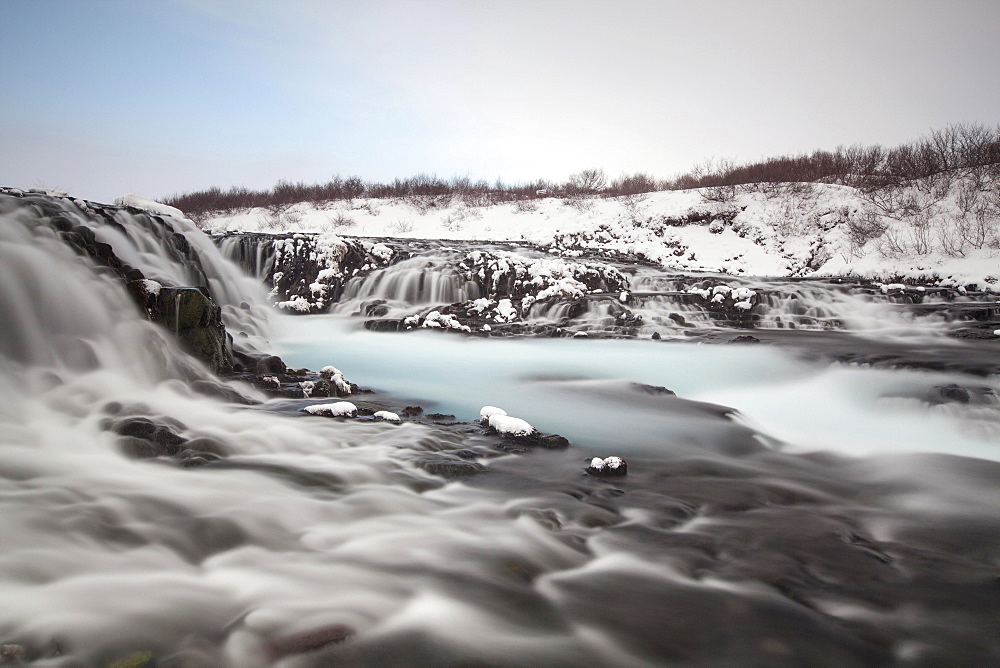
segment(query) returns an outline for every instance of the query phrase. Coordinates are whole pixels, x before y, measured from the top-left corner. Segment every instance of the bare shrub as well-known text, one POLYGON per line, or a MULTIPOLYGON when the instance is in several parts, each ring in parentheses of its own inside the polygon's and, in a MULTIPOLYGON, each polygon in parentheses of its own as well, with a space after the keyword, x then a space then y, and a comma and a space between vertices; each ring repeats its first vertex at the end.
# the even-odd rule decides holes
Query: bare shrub
POLYGON ((886 232, 887 226, 877 213, 869 209, 856 216, 848 216, 844 224, 844 228, 851 247, 851 255, 860 257, 862 248, 869 242, 879 238, 886 232))
POLYGON ((607 185, 607 177, 602 169, 593 168, 583 170, 570 176, 563 188, 566 193, 572 195, 595 195, 603 192, 607 185))
POLYGON ((412 232, 414 227, 412 219, 406 218, 400 218, 393 220, 389 227, 392 232, 399 234, 406 234, 412 232))
POLYGON ((569 206, 579 212, 584 213, 592 211, 595 207, 593 200, 588 199, 581 197, 568 197, 562 199, 562 204, 569 206))
POLYGON ((512 202, 515 210, 520 213, 530 213, 535 212, 539 209, 537 203, 531 199, 517 199, 512 202))
POLYGON ((335 215, 327 216, 327 224, 329 228, 335 230, 352 228, 356 227, 357 223, 353 218, 342 211, 338 211, 335 215))

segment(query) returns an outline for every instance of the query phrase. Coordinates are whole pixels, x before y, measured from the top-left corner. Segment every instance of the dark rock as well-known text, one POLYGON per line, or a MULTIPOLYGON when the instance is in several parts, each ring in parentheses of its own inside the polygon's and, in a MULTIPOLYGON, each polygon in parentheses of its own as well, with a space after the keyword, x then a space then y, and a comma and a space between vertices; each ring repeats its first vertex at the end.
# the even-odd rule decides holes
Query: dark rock
POLYGON ((478 474, 486 470, 485 467, 478 463, 459 459, 437 459, 418 462, 418 465, 431 474, 446 478, 455 478, 478 474))
POLYGON ((970 402, 971 396, 969 390, 955 384, 937 387, 935 388, 938 392, 940 396, 944 401, 958 403, 962 403, 966 404, 970 402))
POLYGON ((157 427, 156 423, 147 418, 141 417, 135 417, 122 420, 114 425, 112 429, 115 433, 125 436, 132 436, 140 438, 144 438, 148 437, 154 433, 157 427))
POLYGON ((405 329, 402 324, 402 321, 398 319, 381 319, 377 320, 366 320, 364 323, 364 327, 370 331, 381 332, 393 332, 404 331, 405 329))
MULTIPOLYGON (((121 436, 119 446, 125 455, 132 458, 143 459, 162 457, 177 457, 188 445, 190 441, 174 432, 185 428, 182 424, 168 418, 161 418, 161 420, 170 424, 161 424, 147 417, 127 417, 111 424, 110 430, 121 436)), ((213 449, 221 450, 221 443, 213 449)))
POLYGON ((750 335, 740 335, 732 339, 727 343, 742 344, 753 344, 760 343, 760 339, 750 335))
POLYGON ((433 421, 454 421, 456 418, 456 416, 452 414, 434 413, 428 413, 425 417, 433 421))
POLYGON ((654 332, 651 337, 654 340, 660 340, 661 338, 661 334, 660 336, 659 332, 654 332))
POLYGON ((408 406, 401 410, 401 415, 408 417, 415 417, 421 415, 423 411, 422 407, 418 406, 408 406))
POLYGON ((233 370, 232 344, 221 318, 221 309, 207 296, 200 289, 193 288, 162 287, 158 296, 156 307, 151 313, 151 317, 169 331, 174 332, 183 347, 189 352, 201 360, 217 374, 227 374, 233 370))
POLYGON ((565 437, 555 434, 551 434, 549 435, 538 435, 536 442, 539 445, 544 448, 551 449, 564 449, 569 447, 570 443, 565 437))
POLYGON ((301 654, 317 650, 330 644, 342 642, 355 634, 354 629, 344 624, 334 624, 276 637, 267 642, 265 649, 267 655, 272 663, 284 657, 295 654, 301 654))
POLYGON ((629 385, 634 389, 645 394, 656 396, 676 396, 676 393, 663 386, 656 386, 634 382, 629 385))
POLYGON ((259 375, 280 375, 285 374, 287 368, 283 361, 277 356, 265 356, 258 360, 255 367, 255 372, 259 375))

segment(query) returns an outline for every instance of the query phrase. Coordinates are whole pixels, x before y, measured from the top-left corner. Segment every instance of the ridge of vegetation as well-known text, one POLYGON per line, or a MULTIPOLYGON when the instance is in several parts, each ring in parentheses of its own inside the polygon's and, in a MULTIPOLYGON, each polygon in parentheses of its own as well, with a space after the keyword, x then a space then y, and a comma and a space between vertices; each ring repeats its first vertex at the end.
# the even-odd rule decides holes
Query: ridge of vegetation
POLYGON ((572 197, 621 197, 668 190, 703 189, 706 200, 726 202, 745 190, 769 191, 773 184, 831 183, 855 187, 886 212, 907 208, 907 202, 896 202, 892 193, 915 181, 940 193, 960 178, 974 190, 1000 202, 997 184, 1000 179, 1000 125, 991 128, 980 124, 959 123, 935 130, 917 140, 888 149, 878 145, 857 145, 796 155, 784 155, 751 162, 710 161, 672 179, 658 179, 640 171, 610 180, 602 169, 594 168, 575 173, 562 183, 541 179, 526 183, 487 182, 458 176, 446 179, 435 175, 421 174, 388 182, 366 181, 357 176, 334 176, 324 184, 280 181, 270 189, 256 190, 237 185, 225 190, 215 186, 202 190, 165 197, 164 203, 179 208, 196 220, 212 213, 235 214, 262 207, 277 212, 300 202, 322 203, 359 199, 408 199, 420 201, 426 209, 445 204, 456 198, 470 206, 483 206, 547 196, 572 197))

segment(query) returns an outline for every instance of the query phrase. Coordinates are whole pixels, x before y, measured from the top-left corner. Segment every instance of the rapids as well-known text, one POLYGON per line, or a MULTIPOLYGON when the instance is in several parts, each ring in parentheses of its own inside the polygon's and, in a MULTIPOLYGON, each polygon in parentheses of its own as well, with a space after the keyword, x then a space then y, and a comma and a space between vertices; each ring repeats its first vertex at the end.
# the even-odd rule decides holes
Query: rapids
MULTIPOLYGON (((295 317, 270 312, 261 282, 244 274, 189 222, 127 209, 26 194, 0 193, 0 637, 5 661, 43 666, 595 665, 987 665, 999 662, 1000 450, 996 343, 951 340, 949 318, 821 286, 781 286, 785 297, 769 299, 758 345, 714 345, 737 334, 687 308, 699 336, 687 337, 666 314, 686 309, 662 294, 636 298, 628 307, 645 314, 639 338, 656 332, 677 340, 477 338, 442 332, 377 333, 352 314, 368 299, 391 299, 399 314, 482 296, 431 255, 348 281, 339 314, 295 317), (454 425, 412 418, 399 425, 304 416, 298 409, 319 400, 269 398, 244 382, 217 378, 142 313, 117 275, 67 244, 59 231, 83 226, 149 280, 169 286, 201 286, 218 302, 238 350, 277 352, 292 366, 336 365, 352 380, 377 391, 350 400, 395 409, 414 403, 456 417, 454 425), (126 457, 114 423, 144 417, 186 439, 216 443, 223 456, 199 465, 126 457), (472 422, 487 403, 571 439, 568 450, 507 449, 472 422), (629 461, 628 477, 607 480, 584 475, 587 460, 617 454, 629 461), (446 479, 427 463, 476 462, 478 474, 446 479), (248 399, 233 404, 206 384, 248 399)), ((637 268, 631 278, 637 294, 677 291, 651 268, 637 268)), ((573 328, 595 334, 611 330, 595 300, 573 328)))

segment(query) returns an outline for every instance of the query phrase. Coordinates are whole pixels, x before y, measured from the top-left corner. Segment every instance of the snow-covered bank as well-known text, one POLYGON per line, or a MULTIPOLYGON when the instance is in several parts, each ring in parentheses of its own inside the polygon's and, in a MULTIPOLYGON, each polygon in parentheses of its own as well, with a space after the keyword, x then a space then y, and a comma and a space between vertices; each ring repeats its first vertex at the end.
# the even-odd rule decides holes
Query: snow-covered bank
POLYGON ((995 185, 953 175, 946 183, 918 183, 872 194, 846 186, 823 184, 766 184, 721 195, 711 189, 660 192, 617 198, 549 197, 472 207, 456 199, 360 199, 319 204, 301 203, 280 211, 260 209, 205 218, 203 225, 208 231, 327 232, 348 236, 526 242, 572 258, 582 252, 632 255, 671 269, 760 276, 855 276, 888 282, 902 280, 978 285, 981 289, 1000 288, 1000 205, 995 185))

